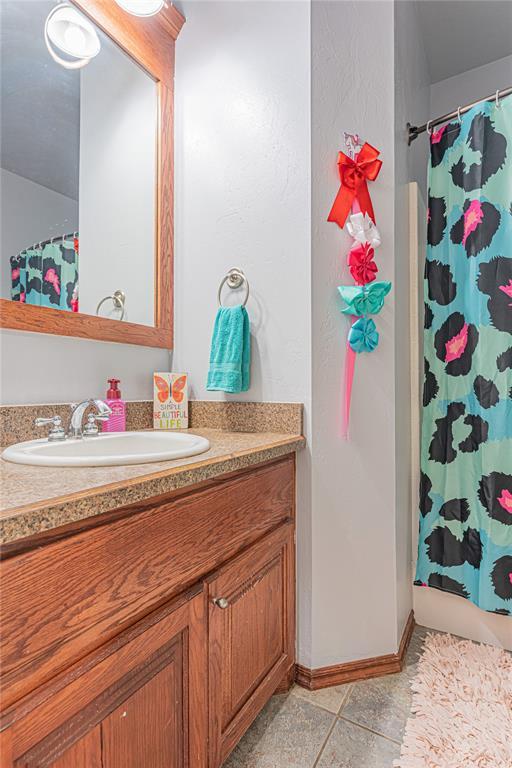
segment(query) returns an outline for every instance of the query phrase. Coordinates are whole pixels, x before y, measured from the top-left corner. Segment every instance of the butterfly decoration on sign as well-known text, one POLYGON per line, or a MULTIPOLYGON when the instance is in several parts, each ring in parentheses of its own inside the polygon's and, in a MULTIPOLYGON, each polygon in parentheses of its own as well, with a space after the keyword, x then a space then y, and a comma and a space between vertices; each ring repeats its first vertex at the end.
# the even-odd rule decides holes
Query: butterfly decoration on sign
POLYGON ((335 222, 342 228, 346 227, 353 240, 347 259, 349 270, 355 284, 338 286, 338 292, 345 305, 340 312, 350 317, 351 325, 348 333, 345 363, 343 426, 344 437, 348 438, 351 396, 357 354, 375 350, 379 342, 379 335, 375 321, 370 315, 378 316, 384 305, 385 298, 391 289, 391 282, 376 280, 378 268, 375 258, 375 249, 381 245, 381 237, 376 225, 375 215, 368 188, 368 181, 376 181, 383 163, 378 157, 379 151, 366 142, 362 142, 357 134, 343 133, 347 153, 339 151, 337 160, 340 179, 340 187, 327 220, 335 222))
POLYGON ((171 383, 155 373, 154 378, 155 384, 158 390, 158 399, 161 403, 165 403, 169 398, 169 396, 172 392, 172 399, 177 403, 182 403, 184 396, 184 391, 187 381, 187 376, 185 375, 179 377, 171 383))

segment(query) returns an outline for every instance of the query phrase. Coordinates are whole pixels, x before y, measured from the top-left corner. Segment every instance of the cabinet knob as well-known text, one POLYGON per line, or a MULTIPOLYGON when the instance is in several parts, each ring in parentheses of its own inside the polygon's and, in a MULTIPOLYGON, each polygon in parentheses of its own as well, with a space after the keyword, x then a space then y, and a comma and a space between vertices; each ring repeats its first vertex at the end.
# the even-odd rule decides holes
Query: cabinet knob
POLYGON ((223 597, 213 598, 213 603, 218 607, 222 609, 224 609, 228 608, 229 604, 229 600, 223 597))

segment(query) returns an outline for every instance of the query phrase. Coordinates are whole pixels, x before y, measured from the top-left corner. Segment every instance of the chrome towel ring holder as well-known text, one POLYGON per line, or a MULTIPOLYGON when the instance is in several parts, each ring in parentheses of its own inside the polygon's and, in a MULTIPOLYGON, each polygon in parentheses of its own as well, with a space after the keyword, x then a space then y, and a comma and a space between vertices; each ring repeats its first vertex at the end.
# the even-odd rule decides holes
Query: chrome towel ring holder
POLYGON ((249 297, 249 283, 243 271, 237 268, 234 268, 229 270, 226 276, 221 281, 218 291, 218 303, 219 307, 222 307, 221 293, 224 286, 226 283, 230 289, 239 289, 245 282, 245 294, 244 301, 241 303, 244 308, 249 297))
POLYGON ((98 303, 96 311, 97 316, 101 307, 106 301, 111 300, 113 303, 115 308, 121 310, 121 314, 119 320, 122 321, 124 317, 125 312, 125 308, 126 294, 121 290, 116 290, 113 295, 106 296, 98 303))

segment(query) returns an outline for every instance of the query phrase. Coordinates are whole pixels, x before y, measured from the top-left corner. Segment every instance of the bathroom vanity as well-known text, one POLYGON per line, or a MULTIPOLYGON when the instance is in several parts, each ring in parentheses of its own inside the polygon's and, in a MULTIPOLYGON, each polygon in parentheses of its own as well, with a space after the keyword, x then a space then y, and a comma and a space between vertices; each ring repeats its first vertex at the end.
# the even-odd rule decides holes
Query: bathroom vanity
MULTIPOLYGON (((122 469, 127 476, 110 488, 102 485, 67 496, 71 522, 55 525, 66 504, 26 505, 20 518, 31 535, 14 535, 4 545, 0 574, 2 585, 2 766, 68 768, 163 767, 218 768, 273 693, 291 686, 295 662, 295 451, 304 440, 298 435, 265 436, 217 433, 217 451, 214 430, 198 430, 210 440, 211 450, 181 466, 177 461, 122 469), (106 498, 110 506, 126 492, 141 500, 102 511, 106 498), (171 477, 176 488, 165 491, 171 477)), ((22 466, 2 462, 9 483, 21 479, 62 476, 74 470, 22 466)), ((99 482, 108 468, 82 468, 78 476, 99 482)))

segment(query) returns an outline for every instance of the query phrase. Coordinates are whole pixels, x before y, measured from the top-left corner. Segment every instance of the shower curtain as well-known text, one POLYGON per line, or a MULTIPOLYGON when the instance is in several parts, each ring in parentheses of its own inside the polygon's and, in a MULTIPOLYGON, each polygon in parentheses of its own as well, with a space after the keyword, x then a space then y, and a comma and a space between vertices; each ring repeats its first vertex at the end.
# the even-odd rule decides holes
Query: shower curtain
POLYGON ((512 615, 512 96, 498 104, 486 102, 432 133, 430 143, 428 221, 425 278, 424 378, 421 458, 419 551, 415 584, 437 588, 464 597, 489 612, 512 615))
POLYGON ((37 245, 23 251, 10 259, 11 275, 11 300, 33 305, 44 306, 73 312, 73 296, 78 289, 79 247, 78 233, 75 237, 64 237, 45 243, 43 247, 37 245))

